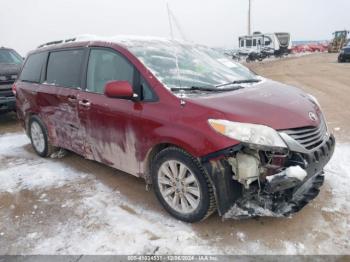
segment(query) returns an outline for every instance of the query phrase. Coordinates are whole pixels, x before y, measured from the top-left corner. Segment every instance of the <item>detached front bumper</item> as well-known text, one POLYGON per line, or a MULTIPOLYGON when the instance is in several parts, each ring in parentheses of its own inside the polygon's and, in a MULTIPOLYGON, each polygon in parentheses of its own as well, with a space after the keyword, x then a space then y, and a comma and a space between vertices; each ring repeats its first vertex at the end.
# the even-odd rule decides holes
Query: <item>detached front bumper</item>
POLYGON ((332 134, 323 143, 314 150, 301 152, 294 151, 290 151, 286 160, 283 164, 285 168, 294 166, 298 166, 305 170, 307 174, 303 180, 293 184, 281 185, 281 188, 269 189, 267 180, 262 179, 250 185, 249 189, 245 188, 241 183, 233 179, 234 174, 229 159, 235 156, 244 149, 244 145, 241 144, 210 155, 202 158, 202 164, 212 183, 214 190, 219 214, 225 218, 239 218, 259 216, 267 216, 282 217, 297 212, 318 195, 319 189, 323 184, 324 180, 323 171, 324 166, 328 163, 333 154, 335 146, 335 139, 332 134))

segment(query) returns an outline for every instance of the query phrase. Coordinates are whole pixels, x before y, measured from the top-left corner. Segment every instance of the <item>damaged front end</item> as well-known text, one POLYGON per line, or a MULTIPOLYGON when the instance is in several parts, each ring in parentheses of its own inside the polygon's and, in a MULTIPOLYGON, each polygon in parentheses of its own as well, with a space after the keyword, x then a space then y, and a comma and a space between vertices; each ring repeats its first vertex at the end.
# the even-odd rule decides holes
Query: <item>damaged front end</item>
POLYGON ((202 159, 202 163, 214 187, 219 214, 226 218, 243 218, 261 216, 283 217, 299 211, 309 202, 317 196, 324 181, 323 169, 330 159, 334 151, 335 141, 333 135, 329 135, 326 131, 319 128, 302 128, 278 132, 287 146, 283 148, 277 148, 257 145, 243 142, 233 147, 207 156, 202 159), (303 137, 307 142, 303 143, 303 137), (316 138, 312 138, 316 133, 316 138))

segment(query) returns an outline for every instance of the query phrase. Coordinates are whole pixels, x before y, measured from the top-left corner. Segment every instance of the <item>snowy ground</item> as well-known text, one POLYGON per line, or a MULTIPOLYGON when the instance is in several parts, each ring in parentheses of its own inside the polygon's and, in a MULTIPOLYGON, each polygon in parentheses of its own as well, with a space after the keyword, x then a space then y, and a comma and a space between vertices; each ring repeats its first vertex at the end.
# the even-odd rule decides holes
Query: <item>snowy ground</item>
MULTIPOLYGON (((110 183, 104 183, 98 175, 81 167, 70 164, 63 159, 41 159, 33 153, 27 137, 22 133, 16 133, 0 135, 0 254, 158 254, 349 254, 350 246, 350 144, 339 144, 332 160, 326 169, 326 182, 321 195, 299 214, 289 219, 267 219, 222 222, 217 215, 202 223, 191 225, 177 221, 169 216, 159 207, 153 208, 156 202, 149 204, 129 198, 125 190, 134 191, 133 187, 122 190, 122 186, 114 186, 110 183)), ((93 165, 98 169, 104 171, 104 166, 79 158, 80 166, 93 165)), ((142 192, 138 194, 145 195, 146 200, 152 192, 142 192)), ((141 184, 137 179, 126 177, 136 183, 141 184)), ((117 171, 114 177, 125 176, 117 171)))

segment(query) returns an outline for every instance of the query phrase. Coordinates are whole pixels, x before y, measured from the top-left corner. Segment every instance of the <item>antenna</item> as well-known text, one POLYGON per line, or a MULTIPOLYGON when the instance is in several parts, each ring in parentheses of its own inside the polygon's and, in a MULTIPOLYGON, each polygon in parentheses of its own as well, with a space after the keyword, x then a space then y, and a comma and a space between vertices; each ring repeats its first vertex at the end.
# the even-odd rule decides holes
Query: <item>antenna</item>
POLYGON ((248 14, 248 35, 251 35, 251 0, 247 0, 249 1, 248 14))
MULTIPOLYGON (((171 40, 174 40, 174 37, 172 25, 172 20, 171 22, 172 16, 174 19, 174 16, 171 11, 169 5, 168 1, 166 4, 167 8, 168 16, 170 31, 171 40)), ((175 61, 176 65, 178 82, 179 82, 179 86, 181 87, 180 75, 180 71, 178 62, 178 58, 177 49, 175 45, 174 50, 175 61)))
POLYGON ((171 10, 168 1, 166 4, 167 8, 168 18, 170 30, 170 36, 173 41, 174 39, 174 37, 173 22, 178 32, 181 36, 183 40, 187 41, 187 38, 184 32, 174 14, 171 10))
POLYGON ((171 14, 169 6, 169 3, 168 2, 166 3, 168 15, 168 19, 170 31, 170 36, 172 40, 174 40, 173 27, 172 28, 171 14))

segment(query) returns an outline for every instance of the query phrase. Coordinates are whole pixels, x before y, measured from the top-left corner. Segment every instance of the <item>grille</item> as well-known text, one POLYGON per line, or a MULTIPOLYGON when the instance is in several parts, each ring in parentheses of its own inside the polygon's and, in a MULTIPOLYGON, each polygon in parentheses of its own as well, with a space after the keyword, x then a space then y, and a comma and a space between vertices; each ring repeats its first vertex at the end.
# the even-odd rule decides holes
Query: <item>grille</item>
POLYGON ((0 75, 0 85, 9 84, 10 84, 14 83, 17 78, 17 75, 0 75))
POLYGON ((13 97, 14 95, 11 89, 9 90, 0 90, 0 97, 13 97))
POLYGON ((305 127, 286 130, 282 131, 283 132, 287 134, 308 150, 312 150, 316 148, 324 142, 325 137, 327 133, 327 129, 326 125, 324 121, 321 121, 320 125, 317 127, 305 127))

